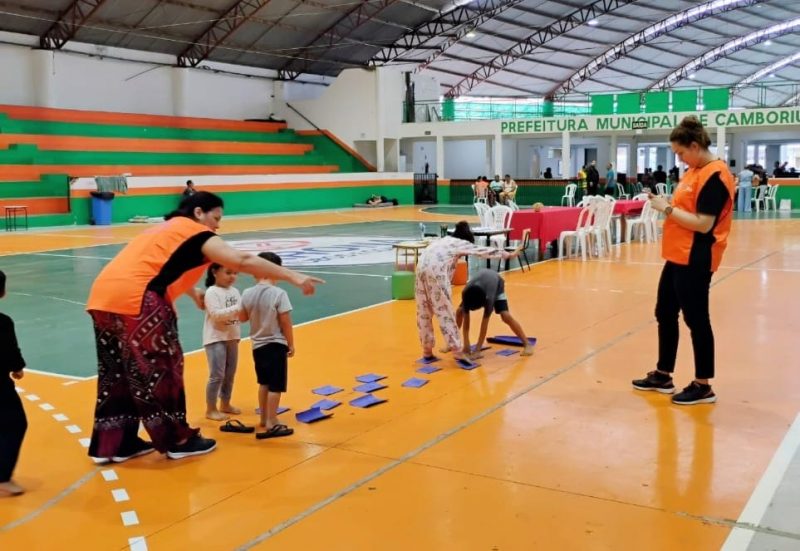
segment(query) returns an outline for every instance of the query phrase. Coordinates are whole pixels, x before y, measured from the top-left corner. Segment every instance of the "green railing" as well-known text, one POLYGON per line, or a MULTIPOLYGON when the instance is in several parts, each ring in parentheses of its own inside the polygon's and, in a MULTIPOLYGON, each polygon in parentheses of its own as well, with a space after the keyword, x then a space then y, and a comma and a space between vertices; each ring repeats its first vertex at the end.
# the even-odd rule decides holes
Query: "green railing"
POLYGON ((752 108, 775 107, 786 102, 791 106, 800 106, 800 84, 789 82, 769 82, 769 84, 752 84, 740 89, 728 88, 683 88, 665 91, 637 91, 613 94, 589 94, 568 96, 562 101, 493 98, 470 100, 458 100, 447 98, 437 101, 415 102, 413 106, 403 103, 403 122, 430 122, 507 119, 528 119, 548 117, 566 117, 592 115, 614 115, 727 110, 731 108, 752 108))

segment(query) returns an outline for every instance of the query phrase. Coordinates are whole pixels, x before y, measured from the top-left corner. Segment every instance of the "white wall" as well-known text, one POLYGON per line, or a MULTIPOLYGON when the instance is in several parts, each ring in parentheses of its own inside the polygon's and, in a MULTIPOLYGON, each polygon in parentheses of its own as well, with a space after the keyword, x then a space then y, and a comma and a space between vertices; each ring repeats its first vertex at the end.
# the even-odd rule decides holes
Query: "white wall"
POLYGON ((444 177, 450 179, 473 179, 480 175, 485 175, 491 180, 494 175, 491 165, 491 149, 487 149, 487 143, 485 139, 473 139, 469 140, 448 140, 444 141, 445 171, 444 177))
POLYGON ((238 119, 267 117, 271 111, 272 80, 263 76, 243 76, 200 69, 178 69, 168 65, 175 62, 174 57, 96 46, 74 44, 73 48, 85 52, 35 50, 25 45, 0 44, 0 73, 6 76, 0 80, 0 104, 29 105, 74 109, 167 115, 238 119), (135 59, 113 59, 122 56, 135 59))

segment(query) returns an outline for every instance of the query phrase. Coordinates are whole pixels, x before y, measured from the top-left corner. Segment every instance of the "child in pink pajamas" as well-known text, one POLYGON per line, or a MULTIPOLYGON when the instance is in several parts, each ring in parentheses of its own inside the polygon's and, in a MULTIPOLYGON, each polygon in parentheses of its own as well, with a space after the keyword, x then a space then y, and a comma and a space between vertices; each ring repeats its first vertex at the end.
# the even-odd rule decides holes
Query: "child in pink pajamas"
POLYGON ((451 281, 457 260, 462 256, 475 255, 485 258, 508 258, 516 255, 495 248, 479 247, 474 244, 474 237, 467 222, 462 220, 456 226, 452 235, 434 241, 422 254, 416 268, 415 297, 417 308, 417 323, 420 340, 425 358, 432 358, 435 341, 433 323, 433 315, 437 317, 441 331, 448 347, 453 353, 455 359, 464 359, 470 352, 462 350, 462 342, 452 302, 451 281))

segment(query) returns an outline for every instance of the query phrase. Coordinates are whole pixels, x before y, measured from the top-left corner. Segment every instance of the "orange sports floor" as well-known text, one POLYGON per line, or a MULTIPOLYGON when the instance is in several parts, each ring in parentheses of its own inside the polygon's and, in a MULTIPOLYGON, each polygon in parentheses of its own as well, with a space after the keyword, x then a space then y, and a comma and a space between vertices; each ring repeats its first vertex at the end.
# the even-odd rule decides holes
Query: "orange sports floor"
MULTIPOLYGON (((365 411, 341 405, 330 420, 307 426, 288 419, 297 432, 290 438, 256 441, 252 435, 224 434, 202 416, 206 366, 203 352, 187 354, 186 381, 190 420, 220 443, 211 455, 172 462, 157 454, 110 466, 94 466, 80 441, 91 433, 94 383, 28 373, 19 383, 30 424, 15 478, 29 493, 0 501, 0 549, 163 550, 191 549, 480 550, 693 550, 720 549, 800 408, 796 342, 800 313, 794 298, 800 285, 800 222, 793 220, 737 220, 723 266, 715 277, 711 297, 717 352, 716 405, 674 407, 666 396, 633 391, 628 381, 653 368, 657 347, 653 308, 661 264, 658 244, 625 244, 603 261, 544 261, 528 272, 505 274, 511 311, 539 341, 533 357, 487 355, 481 368, 464 372, 447 359, 423 389, 403 389, 398 383, 414 375, 419 354, 412 301, 396 301, 305 325, 296 330, 297 357, 291 362, 289 391, 283 402, 297 412, 318 399, 309 389, 328 383, 348 389, 335 397, 346 402, 356 374, 375 371, 389 376, 390 388, 379 392, 390 401, 365 411)), ((124 226, 0 235, 0 253, 39 251, 126 241, 142 227, 124 226)), ((293 227, 364 220, 443 219, 406 209, 224 220, 223 231, 293 227)), ((256 388, 248 342, 243 342, 233 401, 245 410, 242 421, 255 423, 256 388)), ((688 333, 683 333, 676 382, 681 387, 693 378, 688 333)), ((495 318, 489 334, 509 331, 495 318)))

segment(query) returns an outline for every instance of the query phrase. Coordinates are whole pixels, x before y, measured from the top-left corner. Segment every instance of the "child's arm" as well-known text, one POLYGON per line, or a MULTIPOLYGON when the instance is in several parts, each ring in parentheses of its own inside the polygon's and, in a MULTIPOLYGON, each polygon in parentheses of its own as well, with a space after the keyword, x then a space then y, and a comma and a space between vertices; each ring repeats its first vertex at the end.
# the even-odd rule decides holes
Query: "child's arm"
POLYGON ((471 353, 471 348, 469 340, 470 316, 469 311, 466 311, 462 308, 460 308, 458 314, 461 314, 461 318, 463 319, 462 331, 463 337, 463 351, 466 355, 471 353))
POLYGON ((288 350, 288 357, 293 357, 295 351, 294 346, 293 333, 293 329, 291 317, 291 310, 282 313, 278 313, 278 321, 281 331, 287 342, 288 350))
POLYGON ((490 316, 484 316, 482 319, 479 336, 477 343, 477 351, 480 351, 483 346, 488 328, 488 324, 489 322, 490 316))
POLYGON ((221 294, 209 288, 206 292, 205 301, 206 311, 213 322, 224 322, 239 319, 241 308, 241 301, 234 305, 225 308, 221 294))
POLYGON ((21 353, 16 336, 13 320, 9 317, 3 315, 0 325, 0 357, 3 357, 8 370, 14 379, 21 379, 24 375, 23 369, 26 365, 21 353))

